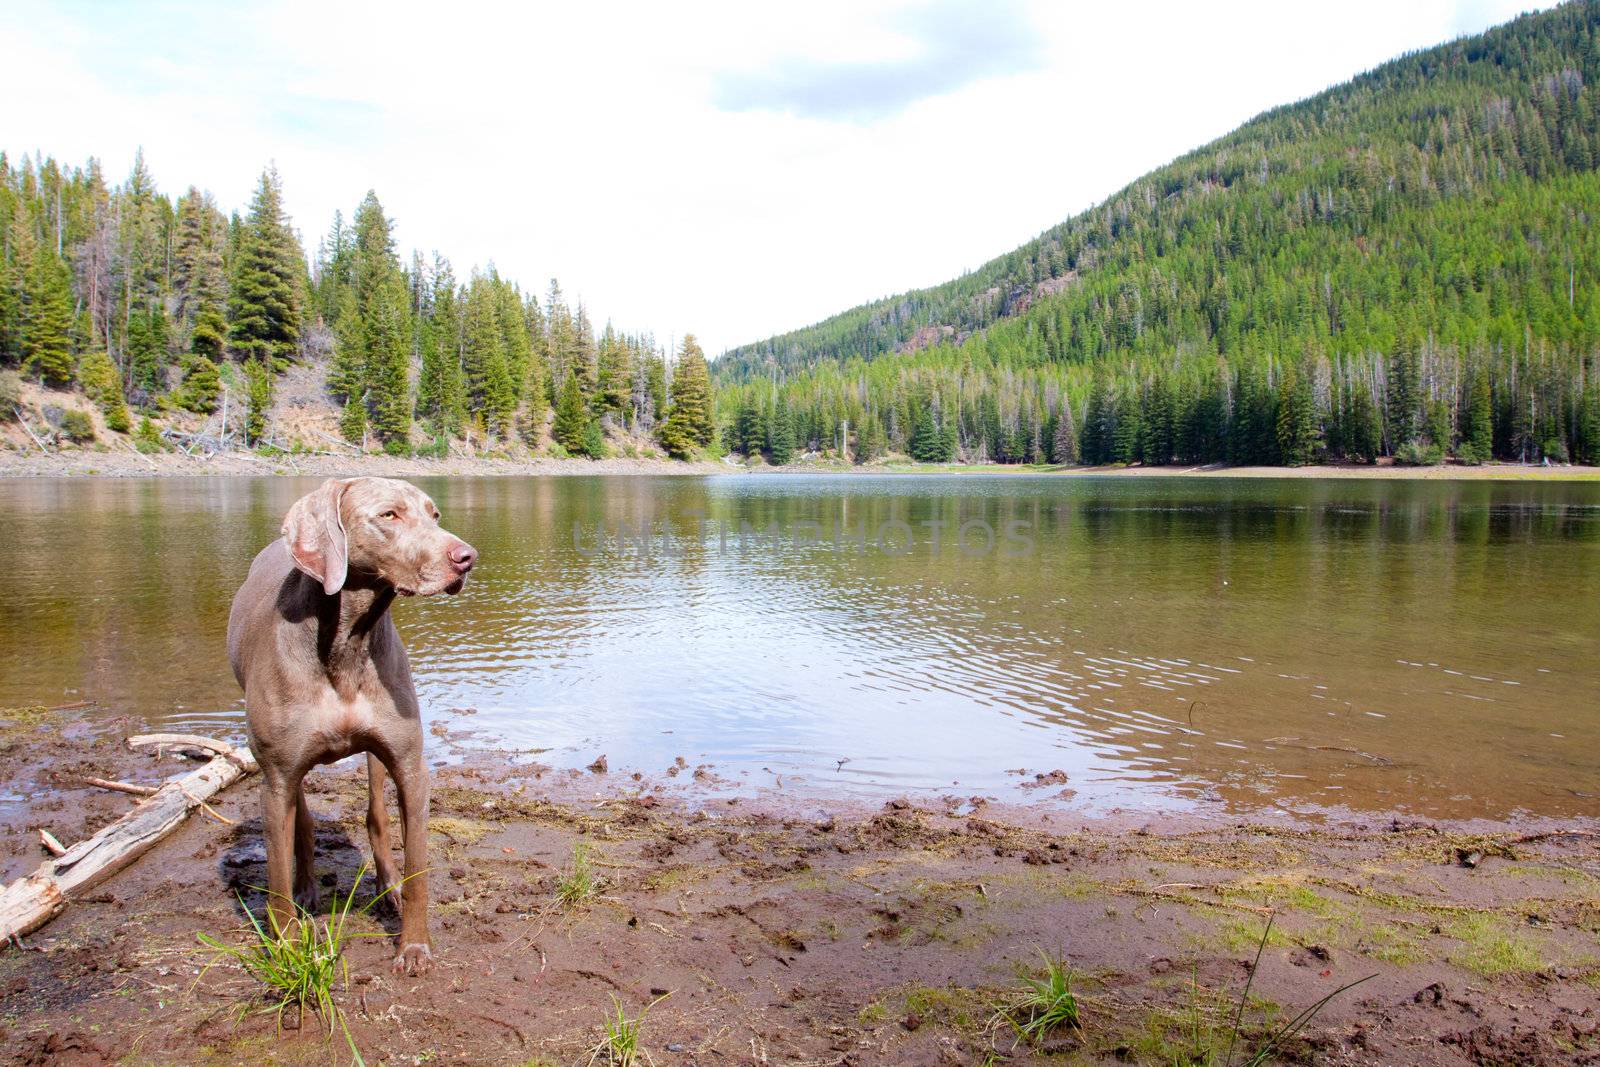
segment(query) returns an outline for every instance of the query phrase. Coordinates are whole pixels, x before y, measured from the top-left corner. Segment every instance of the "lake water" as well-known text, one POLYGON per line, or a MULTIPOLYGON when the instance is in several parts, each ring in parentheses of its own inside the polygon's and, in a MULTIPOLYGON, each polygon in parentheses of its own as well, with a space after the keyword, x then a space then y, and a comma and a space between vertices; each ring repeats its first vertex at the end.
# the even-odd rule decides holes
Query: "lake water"
MULTIPOLYGON (((518 758, 577 767, 605 752, 613 771, 709 764, 721 790, 787 789, 808 804, 838 792, 1047 798, 1075 810, 1400 810, 1428 816, 1600 815, 1600 484, 948 476, 731 475, 720 477, 418 478, 483 559, 464 596, 396 604, 427 718, 518 758), (1060 769, 1068 782, 1038 786, 1033 774, 1060 769)), ((237 734, 244 710, 223 647, 229 601, 255 553, 275 536, 286 508, 315 478, 0 481, 0 536, 7 580, 0 588, 0 707, 94 699, 92 714, 128 714, 164 728, 237 734)))

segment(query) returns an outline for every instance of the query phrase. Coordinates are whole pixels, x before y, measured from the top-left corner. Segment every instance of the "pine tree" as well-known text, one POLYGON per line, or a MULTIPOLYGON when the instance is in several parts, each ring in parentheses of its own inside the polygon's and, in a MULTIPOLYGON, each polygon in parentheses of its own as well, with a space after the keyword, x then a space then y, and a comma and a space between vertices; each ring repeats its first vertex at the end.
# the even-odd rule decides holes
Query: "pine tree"
POLYGON ((1081 442, 1081 455, 1083 464, 1091 466, 1103 465, 1112 461, 1114 451, 1113 440, 1116 422, 1116 413, 1109 386, 1103 375, 1096 375, 1089 392, 1081 442))
POLYGON ((585 436, 590 424, 590 416, 576 375, 569 369, 561 390, 556 407, 552 433, 554 440, 571 454, 575 455, 584 452, 585 436))
POLYGON ((165 451, 165 446, 160 433, 153 421, 148 415, 143 415, 134 433, 135 445, 139 452, 150 454, 165 451))
POLYGON ((281 182, 275 169, 269 168, 262 174, 247 217, 240 231, 229 297, 230 325, 230 348, 242 359, 254 359, 264 371, 272 372, 279 361, 292 359, 301 337, 302 278, 305 272, 303 256, 283 212, 281 182))
POLYGON ((353 288, 347 287, 338 295, 336 314, 333 324, 334 350, 328 366, 326 387, 331 396, 341 401, 366 392, 366 375, 365 332, 353 288))
POLYGON ((468 289, 465 314, 463 360, 469 409, 482 415, 488 431, 503 437, 511 430, 515 400, 506 357, 504 332, 499 321, 499 301, 490 279, 475 275, 468 289))
MULTIPOLYGON (((191 186, 180 202, 178 232, 173 256, 175 273, 173 287, 177 300, 175 308, 180 337, 195 329, 201 317, 209 312, 218 318, 222 317, 227 288, 223 262, 223 240, 225 224, 210 197, 191 186)), ((208 358, 217 359, 216 354, 207 351, 208 358)))
POLYGON ((74 379, 74 364, 69 339, 72 322, 72 309, 69 279, 65 265, 49 250, 40 248, 35 250, 27 270, 21 319, 22 351, 26 370, 46 384, 58 388, 66 387, 74 379))
POLYGON ((340 433, 347 441, 365 447, 368 426, 367 417, 367 402, 364 394, 350 394, 342 407, 339 422, 340 433))
POLYGON ((690 334, 685 336, 681 346, 671 385, 671 406, 660 432, 662 446, 675 458, 686 458, 698 448, 710 445, 715 433, 712 415, 709 374, 704 356, 694 336, 690 334))
POLYGON ((1069 465, 1078 462, 1078 445, 1075 425, 1071 405, 1068 399, 1063 396, 1060 412, 1055 422, 1051 438, 1050 461, 1057 464, 1069 465))
POLYGON ((1277 443, 1282 462, 1290 466, 1302 466, 1310 464, 1314 458, 1316 432, 1314 399, 1310 379, 1305 373, 1298 374, 1286 369, 1280 380, 1276 432, 1277 443))
POLYGON ((215 364, 223 360, 227 329, 226 320, 220 308, 214 305, 207 304, 198 311, 190 329, 190 352, 215 364))
POLYGON ((273 374, 266 366, 264 360, 271 357, 252 357, 245 362, 244 367, 246 384, 245 388, 246 410, 245 426, 246 446, 253 447, 264 439, 273 397, 273 374))
POLYGON ((939 426, 931 404, 922 409, 909 442, 907 450, 911 458, 919 462, 934 463, 949 462, 952 457, 948 448, 948 439, 939 426))
POLYGON ((1420 353, 1414 341, 1408 338, 1398 342, 1390 358, 1388 370, 1388 391, 1386 401, 1386 417, 1390 450, 1395 453, 1402 447, 1419 439, 1422 409, 1420 386, 1420 353))
POLYGON ((598 373, 596 405, 601 412, 624 413, 631 397, 631 385, 633 374, 631 349, 624 338, 618 337, 608 322, 601 338, 598 355, 598 373))
POLYGON ((1467 413, 1467 424, 1464 435, 1466 443, 1464 451, 1470 450, 1470 456, 1463 457, 1475 462, 1487 462, 1493 455, 1493 424, 1492 397, 1489 374, 1486 366, 1480 363, 1473 374, 1467 413))
POLYGON ((192 353, 185 368, 184 377, 176 397, 177 403, 182 407, 193 412, 207 414, 215 411, 221 394, 221 384, 218 366, 208 357, 192 353))
POLYGON ((667 408, 666 364, 661 352, 652 346, 649 351, 642 370, 643 386, 640 396, 641 402, 639 420, 648 430, 656 422, 664 418, 667 408))
POLYGON ((1366 383, 1354 382, 1346 385, 1347 392, 1344 404, 1344 453, 1347 458, 1361 462, 1373 463, 1381 451, 1381 432, 1376 406, 1366 383))
POLYGON ((125 401, 121 376, 104 347, 92 347, 83 356, 80 363, 79 380, 87 397, 96 403, 104 415, 108 429, 122 433, 128 432, 131 422, 125 401))
POLYGON ((1140 461, 1141 423, 1141 410, 1137 393, 1130 389, 1115 400, 1115 422, 1112 428, 1110 461, 1128 465, 1140 461))
POLYGON ((167 361, 168 335, 167 320, 163 309, 157 304, 142 312, 135 312, 130 319, 127 337, 127 357, 131 384, 136 393, 151 399, 164 393, 167 386, 167 361))
POLYGON ((889 447, 886 431, 880 418, 874 413, 868 412, 859 425, 855 458, 858 464, 865 464, 878 459, 887 454, 889 447))
POLYGON ((794 431, 792 418, 786 403, 780 397, 767 424, 766 447, 769 462, 779 466, 786 465, 792 461, 794 452, 794 431))
POLYGON ((1158 374, 1150 384, 1142 408, 1140 453, 1146 465, 1165 465, 1172 460, 1175 450, 1175 421, 1174 402, 1166 375, 1158 374))
POLYGON ((392 273, 378 281, 378 291, 371 293, 364 323, 364 346, 366 354, 370 427, 387 451, 401 454, 408 449, 413 410, 409 384, 410 332, 407 291, 398 273, 392 273))
POLYGON ((436 434, 458 434, 465 420, 465 389, 458 348, 459 322, 453 280, 441 285, 436 279, 432 318, 423 326, 421 369, 418 384, 418 413, 436 434))
POLYGON ((593 460, 603 459, 605 455, 605 447, 603 431, 601 425, 600 420, 591 418, 585 428, 582 443, 582 454, 593 460))
POLYGON ((25 302, 26 276, 27 268, 31 261, 33 237, 31 228, 17 212, 10 225, 0 236, 5 238, 0 254, 0 366, 20 364, 23 358, 23 313, 25 302))

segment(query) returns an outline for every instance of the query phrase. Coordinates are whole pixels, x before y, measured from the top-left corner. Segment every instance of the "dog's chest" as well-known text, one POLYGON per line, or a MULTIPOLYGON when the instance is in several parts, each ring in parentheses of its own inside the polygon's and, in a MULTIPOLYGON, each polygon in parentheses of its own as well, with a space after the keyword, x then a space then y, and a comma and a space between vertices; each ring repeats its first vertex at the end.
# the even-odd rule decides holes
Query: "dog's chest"
POLYGON ((379 730, 383 716, 388 709, 381 707, 363 691, 346 698, 329 689, 314 709, 312 730, 323 753, 322 762, 331 762, 365 749, 367 740, 379 730))

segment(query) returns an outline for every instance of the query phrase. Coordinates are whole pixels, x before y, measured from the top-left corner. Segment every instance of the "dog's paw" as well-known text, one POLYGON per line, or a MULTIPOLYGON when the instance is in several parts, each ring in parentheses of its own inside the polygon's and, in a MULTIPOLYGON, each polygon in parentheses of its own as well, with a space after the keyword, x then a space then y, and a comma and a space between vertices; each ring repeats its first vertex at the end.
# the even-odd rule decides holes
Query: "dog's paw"
POLYGON ((394 973, 400 975, 423 975, 430 969, 432 959, 430 947, 424 943, 405 944, 394 958, 392 966, 394 973))
POLYGON ((297 908, 308 914, 316 914, 320 904, 320 891, 314 882, 309 885, 295 890, 293 896, 297 908))

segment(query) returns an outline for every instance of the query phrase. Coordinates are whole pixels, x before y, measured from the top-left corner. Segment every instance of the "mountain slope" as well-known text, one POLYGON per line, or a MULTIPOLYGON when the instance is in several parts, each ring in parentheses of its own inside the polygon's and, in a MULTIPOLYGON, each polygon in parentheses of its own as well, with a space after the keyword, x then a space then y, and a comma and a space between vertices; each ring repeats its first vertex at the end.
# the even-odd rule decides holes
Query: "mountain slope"
POLYGON ((731 351, 716 362, 730 419, 749 407, 753 427, 781 406, 805 437, 827 442, 842 419, 861 429, 853 451, 907 450, 930 413, 935 435, 969 458, 1057 458, 1051 440, 1066 419, 1073 459, 1301 461, 1315 454, 1368 458, 1413 444, 1458 452, 1465 441, 1505 457, 1600 456, 1600 420, 1588 365, 1600 341, 1600 251, 1591 222, 1599 205, 1600 4, 1586 0, 1397 60, 1304 102, 1278 108, 1129 185, 1107 201, 955 281, 858 307, 810 327, 731 351))
MULTIPOLYGON (((874 301, 804 328, 731 350, 719 362, 726 373, 803 365, 819 357, 872 356, 973 330, 1026 310, 1036 299, 1074 284, 1081 272, 1118 270, 1134 249, 1163 257, 1159 230, 1179 239, 1199 222, 1223 218, 1237 228, 1231 194, 1242 182, 1269 194, 1282 222, 1293 224, 1318 215, 1356 228, 1393 205, 1463 195, 1509 175, 1528 173, 1538 178, 1594 166, 1596 4, 1576 3, 1394 61, 1307 100, 1275 109, 1131 184, 1104 202, 951 282, 874 301), (1576 85, 1574 96, 1558 91, 1576 85)), ((1232 257, 1220 248, 1219 265, 1232 257)))

